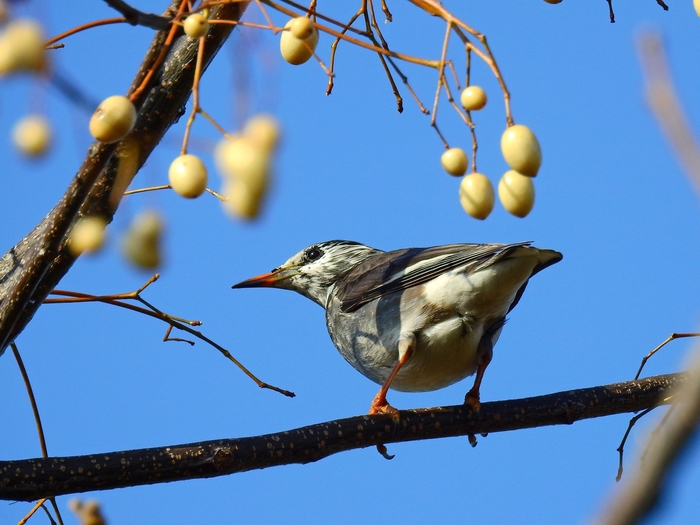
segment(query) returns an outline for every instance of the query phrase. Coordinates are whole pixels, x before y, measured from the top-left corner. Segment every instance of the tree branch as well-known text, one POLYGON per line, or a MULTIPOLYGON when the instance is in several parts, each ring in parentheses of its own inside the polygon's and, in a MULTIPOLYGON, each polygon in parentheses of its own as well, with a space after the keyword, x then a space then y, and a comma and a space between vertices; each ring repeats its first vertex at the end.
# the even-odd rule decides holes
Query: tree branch
POLYGON ((142 12, 131 6, 122 0, 102 0, 123 15, 129 24, 134 25, 139 25, 153 29, 160 30, 164 30, 168 29, 171 20, 167 17, 142 12))
MULTIPOLYGON (((199 40, 181 35, 174 43, 164 62, 153 76, 136 105, 140 109, 133 132, 117 144, 93 143, 90 147, 86 159, 61 200, 39 225, 0 259, 0 356, 10 341, 14 340, 29 322, 48 294, 71 268, 75 258, 66 247, 67 235, 76 218, 87 215, 100 215, 109 221, 113 217, 125 186, 142 166, 167 131, 182 115, 192 87, 199 40), (124 176, 124 163, 131 163, 129 177, 124 176)), ((212 24, 207 35, 202 72, 206 68, 235 27, 230 24, 212 24)), ((162 48, 166 33, 161 31, 156 36, 134 80, 130 92, 134 92, 153 65, 162 48)), ((243 2, 212 7, 210 18, 214 19, 239 20, 248 4, 243 2)))
POLYGON ((71 457, 61 457, 0 462, 0 499, 28 501, 66 494, 217 476, 289 464, 314 462, 339 452, 382 444, 496 432, 561 424, 571 424, 580 420, 642 410, 662 403, 669 397, 669 390, 687 382, 686 374, 679 373, 516 400, 483 403, 478 415, 465 405, 401 411, 397 424, 387 415, 361 416, 312 425, 284 432, 237 439, 226 439, 174 446, 71 457))

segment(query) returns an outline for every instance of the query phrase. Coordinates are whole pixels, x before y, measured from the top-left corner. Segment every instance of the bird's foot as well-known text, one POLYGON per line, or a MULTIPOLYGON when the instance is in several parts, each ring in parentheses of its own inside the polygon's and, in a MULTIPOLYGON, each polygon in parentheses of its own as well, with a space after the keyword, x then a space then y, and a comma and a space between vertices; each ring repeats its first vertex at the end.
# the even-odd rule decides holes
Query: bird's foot
POLYGON ((368 413, 369 415, 382 414, 390 415, 395 423, 399 421, 399 410, 391 406, 386 399, 386 396, 381 391, 374 398, 371 403, 370 409, 368 413))
POLYGON ((396 455, 388 454, 387 447, 383 444, 377 444, 376 446, 377 450, 385 459, 389 460, 393 459, 396 455))
POLYGON ((466 394, 465 399, 465 405, 469 405, 475 413, 479 413, 481 405, 479 392, 472 389, 466 394))
POLYGON ((393 419, 393 417, 398 415, 399 410, 389 405, 385 400, 384 404, 377 404, 373 401, 371 405, 370 409, 368 413, 370 415, 380 414, 384 414, 391 415, 393 419))

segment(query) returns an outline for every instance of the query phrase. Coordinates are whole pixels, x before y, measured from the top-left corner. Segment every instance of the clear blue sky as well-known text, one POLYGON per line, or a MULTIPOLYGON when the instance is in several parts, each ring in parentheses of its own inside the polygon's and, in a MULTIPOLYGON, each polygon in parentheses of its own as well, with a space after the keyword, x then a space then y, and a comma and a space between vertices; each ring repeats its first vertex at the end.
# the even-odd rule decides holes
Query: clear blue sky
MULTIPOLYGON (((674 2, 666 13, 652 0, 616 3, 617 24, 609 24, 605 2, 445 1, 445 5, 487 36, 511 91, 514 120, 532 127, 541 141, 544 163, 536 182, 538 200, 530 217, 519 221, 498 206, 484 223, 467 217, 458 203, 458 181, 440 170, 441 143, 404 89, 405 112, 399 115, 376 56, 346 46, 339 48, 335 93, 326 98, 324 72, 311 63, 295 68, 280 61, 276 40, 251 31, 234 37, 203 81, 203 107, 231 129, 239 125, 240 77, 248 81, 243 113, 270 111, 279 117, 285 131, 274 184, 263 218, 253 225, 228 220, 210 195, 191 202, 166 192, 127 197, 109 229, 111 243, 101 255, 80 260, 59 287, 101 294, 135 290, 149 277, 121 261, 117 241, 136 212, 154 206, 167 217, 166 261, 160 281, 145 293, 148 300, 171 314, 204 321, 203 332, 228 348, 263 380, 297 392, 294 400, 261 390, 209 346, 161 342, 165 327, 151 319, 103 305, 43 307, 17 341, 34 384, 51 455, 75 455, 262 434, 365 413, 378 387, 345 364, 328 337, 321 308, 296 294, 273 290, 230 290, 231 284, 275 267, 306 245, 334 238, 351 239, 383 249, 465 242, 527 241, 563 252, 565 260, 534 278, 504 330, 482 388, 483 401, 517 398, 632 379, 642 356, 671 333, 697 329, 698 302, 697 255, 700 251, 698 198, 645 106, 635 40, 644 28, 661 30, 688 117, 700 126, 700 102, 697 91, 700 22, 689 0, 674 2)), ((395 459, 387 462, 372 448, 340 454, 311 465, 276 468, 208 480, 182 482, 83 495, 100 500, 110 523, 396 523, 580 523, 591 517, 615 483, 618 445, 629 419, 623 415, 556 427, 488 435, 472 450, 465 437, 388 446, 395 459)), ((29 231, 61 196, 89 146, 88 115, 50 90, 19 79, 0 83, 0 129, 5 130, 0 153, 4 185, 0 215, 2 252, 29 231), (35 163, 22 160, 8 142, 11 125, 25 112, 46 109, 57 135, 51 156, 35 163)), ((57 67, 97 99, 125 92, 152 34, 147 28, 100 28, 67 40, 65 49, 55 52, 57 67)), ((0 359, 0 457, 21 459, 41 455, 29 405, 15 362, 9 352, 0 359)), ((405 2, 393 2, 394 24, 381 25, 394 50, 438 59, 444 26, 405 2)), ((506 167, 497 144, 506 123, 495 80, 486 68, 477 63, 473 81, 488 90, 491 104, 476 116, 480 141, 479 168, 496 182, 506 167)), ((696 444, 677 472, 663 511, 652 523, 691 524, 699 514, 700 455, 696 444)), ((37 0, 21 10, 45 21, 51 35, 90 20, 115 16, 102 2, 75 2, 69 7, 37 0)), ((163 184, 182 137, 182 125, 174 128, 134 182, 134 187, 163 184)), ((471 379, 428 395, 391 393, 389 400, 399 408, 458 404, 472 384, 471 379)), ((692 341, 680 341, 665 349, 647 368, 648 375, 681 370, 692 341)), ((470 135, 442 101, 439 124, 451 143, 468 148, 470 135)), ((435 77, 431 70, 404 68, 426 105, 432 105, 435 77)), ((195 147, 215 170, 207 149, 218 137, 205 121, 196 121, 195 147)), ((640 423, 628 443, 627 466, 633 465, 644 433, 662 415, 660 410, 640 423)), ((17 522, 30 506, 0 502, 0 523, 17 522)), ((134 2, 145 10, 161 11, 165 1, 134 2)), ((333 14, 348 18, 358 2, 347 2, 333 14)), ((322 37, 318 53, 327 60, 330 39, 322 37)))

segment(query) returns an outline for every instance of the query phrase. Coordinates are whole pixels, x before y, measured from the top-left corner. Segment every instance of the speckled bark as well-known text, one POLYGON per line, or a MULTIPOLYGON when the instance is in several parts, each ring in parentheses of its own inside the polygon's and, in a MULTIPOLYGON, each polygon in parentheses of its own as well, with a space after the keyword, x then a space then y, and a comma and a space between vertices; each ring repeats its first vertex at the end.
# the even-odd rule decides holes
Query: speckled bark
MULTIPOLYGON (((75 260, 65 246, 67 234, 75 219, 86 214, 100 214, 110 221, 115 211, 109 199, 116 179, 118 161, 114 154, 124 147, 125 141, 137 141, 140 147, 138 162, 139 169, 168 130, 183 114, 193 81, 198 42, 183 35, 175 41, 165 61, 136 105, 139 109, 136 124, 132 133, 121 142, 114 144, 92 143, 85 160, 61 200, 35 228, 0 259, 0 355, 12 340, 24 329, 48 294, 68 271, 75 260)), ((229 36, 234 26, 227 24, 212 24, 207 37, 203 65, 205 69, 229 36)), ((150 69, 166 36, 166 32, 158 32, 128 92, 133 92, 150 69)), ((213 7, 210 19, 238 20, 247 6, 246 2, 213 7)))
POLYGON ((483 403, 479 415, 464 405, 430 409, 401 411, 398 423, 384 415, 356 417, 313 425, 289 431, 253 437, 220 440, 166 447, 81 456, 11 461, 0 461, 0 499, 30 501, 50 496, 199 478, 205 478, 289 464, 313 462, 342 451, 390 443, 497 432, 550 425, 571 424, 580 420, 642 410, 665 402, 671 389, 679 385, 687 378, 682 374, 671 374, 622 383, 576 390, 517 400, 483 403))

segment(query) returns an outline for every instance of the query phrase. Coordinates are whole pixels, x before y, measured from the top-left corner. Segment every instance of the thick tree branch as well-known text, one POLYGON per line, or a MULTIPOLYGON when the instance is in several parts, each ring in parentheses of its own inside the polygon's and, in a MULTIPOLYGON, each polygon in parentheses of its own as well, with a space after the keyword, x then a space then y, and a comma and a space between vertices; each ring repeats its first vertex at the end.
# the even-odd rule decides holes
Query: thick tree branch
POLYGON ((560 424, 571 424, 580 420, 642 410, 666 402, 670 390, 686 382, 685 374, 671 374, 604 386, 587 388, 516 400, 483 403, 479 415, 464 405, 429 409, 401 411, 398 424, 386 415, 362 416, 322 423, 284 432, 253 437, 220 440, 166 447, 126 451, 83 456, 7 461, 0 462, 0 499, 29 501, 59 495, 199 478, 206 478, 288 464, 314 462, 338 452, 382 444, 504 431, 560 424))
MULTIPOLYGON (((83 164, 61 200, 39 225, 0 259, 0 356, 6 347, 27 325, 48 294, 68 271, 75 260, 66 247, 66 237, 76 217, 99 214, 111 221, 125 186, 140 168, 168 130, 182 115, 192 87, 198 47, 198 42, 183 35, 175 41, 163 64, 157 70, 137 104, 139 111, 136 124, 131 134, 118 144, 92 143, 83 164), (124 167, 128 162, 130 172, 126 177, 124 167), (111 196, 116 185, 117 191, 111 196)), ((235 27, 230 24, 212 24, 207 36, 203 64, 203 72, 235 27)), ((130 93, 141 83, 159 55, 166 33, 158 32, 134 80, 130 93)), ((216 19, 239 20, 248 4, 243 2, 213 7, 210 17, 216 19)))

